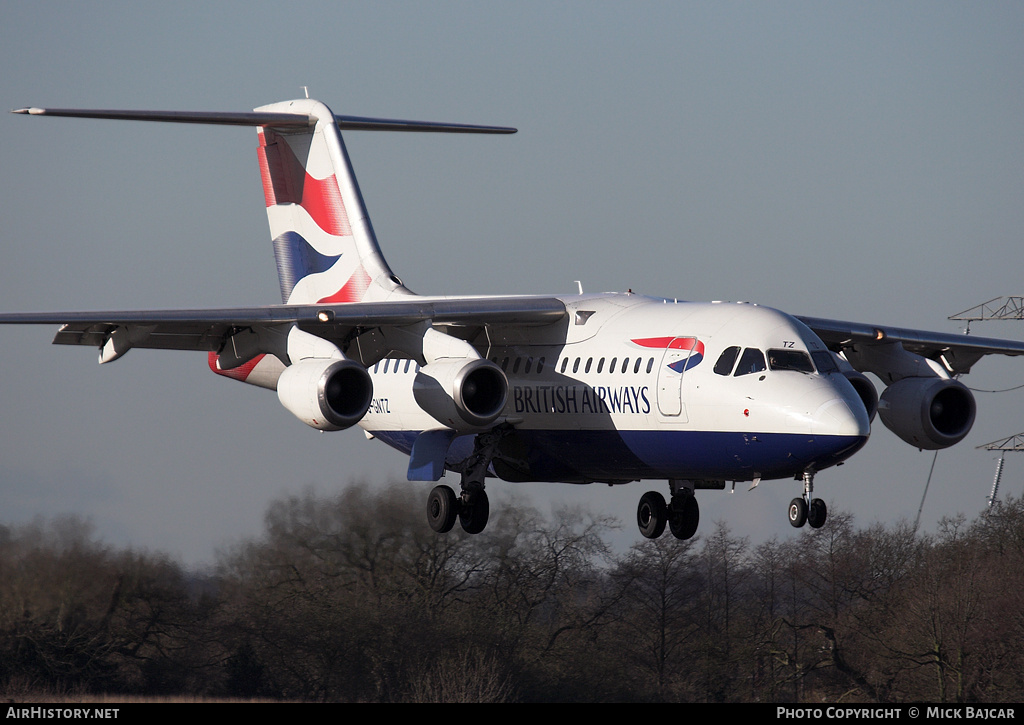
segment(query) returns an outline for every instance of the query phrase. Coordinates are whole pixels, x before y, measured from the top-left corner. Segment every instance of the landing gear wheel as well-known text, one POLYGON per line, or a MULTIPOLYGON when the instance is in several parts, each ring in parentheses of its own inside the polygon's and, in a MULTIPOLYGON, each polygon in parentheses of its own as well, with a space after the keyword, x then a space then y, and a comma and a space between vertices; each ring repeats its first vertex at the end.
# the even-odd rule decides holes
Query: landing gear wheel
POLYGON ((696 498, 692 495, 685 494, 674 497, 669 509, 668 522, 672 534, 678 539, 687 540, 693 537, 699 525, 699 508, 696 498))
POLYGON ((655 539, 661 536, 665 528, 667 516, 667 507, 663 496, 659 492, 649 491, 642 496, 639 503, 637 513, 637 520, 640 531, 643 536, 650 539, 655 539))
POLYGON ((827 507, 824 501, 818 497, 812 500, 807 512, 807 522, 813 528, 821 528, 825 523, 827 516, 827 507))
POLYGON ((458 518, 463 529, 470 534, 477 534, 482 532, 486 526, 489 515, 489 501, 486 493, 481 487, 467 493, 459 509, 458 518))
POLYGON ((808 506, 803 498, 794 498, 789 505, 788 514, 789 520, 792 526, 796 528, 803 527, 807 520, 808 506))
POLYGON ((459 510, 458 500, 454 492, 449 486, 440 485, 433 488, 428 496, 427 505, 427 518, 431 529, 438 533, 448 533, 453 527, 459 510))

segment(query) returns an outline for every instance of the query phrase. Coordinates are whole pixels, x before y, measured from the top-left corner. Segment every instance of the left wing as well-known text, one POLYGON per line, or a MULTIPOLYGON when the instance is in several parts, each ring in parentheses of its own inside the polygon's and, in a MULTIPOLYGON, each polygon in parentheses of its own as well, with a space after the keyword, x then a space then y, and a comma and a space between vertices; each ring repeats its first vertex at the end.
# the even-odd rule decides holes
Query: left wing
POLYGON ((1024 342, 947 333, 934 332, 802 316, 796 317, 810 328, 834 352, 869 351, 899 343, 904 350, 940 364, 949 375, 967 374, 976 362, 986 355, 997 354, 1012 356, 1024 355, 1024 342))
POLYGON ((322 305, 277 305, 256 307, 190 310, 137 310, 98 312, 44 312, 0 314, 0 324, 61 324, 53 344, 86 345, 101 348, 101 363, 115 359, 131 348, 172 349, 220 352, 234 334, 292 324, 324 338, 342 339, 358 328, 410 325, 427 321, 434 325, 469 326, 502 323, 541 325, 557 322, 566 316, 565 303, 553 297, 508 296, 473 298, 420 297, 392 301, 322 305), (105 360, 103 352, 109 345, 110 349, 105 360))

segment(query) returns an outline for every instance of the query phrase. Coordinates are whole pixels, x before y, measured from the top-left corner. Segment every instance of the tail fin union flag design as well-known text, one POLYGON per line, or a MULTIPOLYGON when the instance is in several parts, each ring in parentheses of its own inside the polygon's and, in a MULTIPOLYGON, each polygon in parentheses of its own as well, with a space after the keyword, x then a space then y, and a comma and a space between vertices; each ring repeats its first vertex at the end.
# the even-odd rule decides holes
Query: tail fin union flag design
POLYGON ((668 336, 664 337, 631 339, 632 343, 645 348, 669 350, 670 349, 691 351, 689 356, 671 363, 666 366, 680 374, 687 370, 691 369, 702 362, 705 350, 704 345, 699 339, 691 337, 675 337, 668 336))
MULTIPOLYGON (((268 128, 259 128, 258 159, 267 209, 283 205, 296 205, 302 208, 320 231, 329 236, 324 242, 338 249, 351 248, 340 238, 352 237, 352 230, 335 172, 319 180, 310 174, 285 137, 268 128)), ((343 253, 327 254, 320 251, 296 229, 288 229, 274 238, 273 245, 277 262, 283 302, 313 300, 291 300, 291 295, 298 282, 306 276, 328 272, 343 258, 343 253)), ((357 264, 347 281, 331 294, 316 298, 316 303, 340 303, 361 301, 372 281, 362 264, 357 264)))
POLYGON ((259 134, 260 142, 258 156, 266 203, 267 207, 289 203, 301 205, 323 231, 334 236, 351 236, 352 232, 335 173, 323 179, 315 179, 309 174, 286 141, 268 128, 261 128, 259 134))

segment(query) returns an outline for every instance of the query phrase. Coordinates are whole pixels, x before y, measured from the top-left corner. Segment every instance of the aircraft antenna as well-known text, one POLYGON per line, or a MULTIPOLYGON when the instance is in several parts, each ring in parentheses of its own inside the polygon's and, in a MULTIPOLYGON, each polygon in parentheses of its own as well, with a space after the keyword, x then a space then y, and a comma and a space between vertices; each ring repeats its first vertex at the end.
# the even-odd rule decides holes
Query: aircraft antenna
POLYGON ((304 91, 305 97, 307 99, 309 99, 309 95, 308 86, 304 85, 302 87, 304 91))

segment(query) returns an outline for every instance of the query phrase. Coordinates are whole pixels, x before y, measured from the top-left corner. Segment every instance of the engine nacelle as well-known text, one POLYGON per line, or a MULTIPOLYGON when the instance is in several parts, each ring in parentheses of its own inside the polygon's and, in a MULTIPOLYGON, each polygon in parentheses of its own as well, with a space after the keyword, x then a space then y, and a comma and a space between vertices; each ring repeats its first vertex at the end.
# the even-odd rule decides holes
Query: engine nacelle
POLYGON ((972 428, 976 414, 976 405, 972 394, 964 385, 956 381, 937 377, 908 377, 889 385, 880 396, 878 409, 879 415, 884 425, 909 444, 922 449, 934 450, 948 447, 962 440, 972 428))
POLYGON ((337 359, 307 358, 291 365, 282 372, 277 384, 278 397, 283 406, 303 422, 312 427, 324 431, 333 431, 345 429, 357 423, 365 414, 371 401, 373 385, 369 373, 359 364, 349 359, 337 359))
POLYGON ((505 406, 508 395, 508 382, 501 368, 492 362, 484 359, 443 359, 420 368, 413 385, 414 399, 423 410, 444 425, 456 430, 485 427, 498 418, 505 406))
POLYGON ((879 397, 875 385, 862 373, 852 370, 846 370, 842 373, 852 385, 864 405, 869 417, 869 421, 873 422, 879 407, 879 397))

